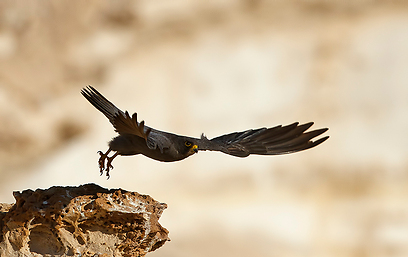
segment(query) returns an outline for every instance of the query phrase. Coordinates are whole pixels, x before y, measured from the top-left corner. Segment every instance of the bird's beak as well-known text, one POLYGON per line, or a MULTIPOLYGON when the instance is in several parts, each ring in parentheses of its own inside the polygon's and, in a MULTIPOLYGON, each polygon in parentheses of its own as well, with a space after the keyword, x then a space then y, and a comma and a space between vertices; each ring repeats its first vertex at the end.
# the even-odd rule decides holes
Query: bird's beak
POLYGON ((197 145, 193 145, 192 148, 192 150, 195 152, 193 153, 198 153, 198 146, 197 145))

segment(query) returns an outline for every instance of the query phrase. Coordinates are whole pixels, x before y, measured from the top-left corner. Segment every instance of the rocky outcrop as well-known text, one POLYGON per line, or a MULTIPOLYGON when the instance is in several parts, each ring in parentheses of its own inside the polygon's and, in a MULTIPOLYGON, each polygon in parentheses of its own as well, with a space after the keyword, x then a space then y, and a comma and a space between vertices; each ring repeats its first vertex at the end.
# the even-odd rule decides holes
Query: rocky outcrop
POLYGON ((158 220, 167 205, 156 201, 149 196, 127 191, 120 189, 106 189, 94 184, 88 184, 77 187, 52 187, 48 189, 26 190, 22 192, 14 192, 16 203, 12 205, 0 204, 0 256, 91 256, 144 256, 147 252, 156 250, 169 240, 168 231, 159 224, 158 220))

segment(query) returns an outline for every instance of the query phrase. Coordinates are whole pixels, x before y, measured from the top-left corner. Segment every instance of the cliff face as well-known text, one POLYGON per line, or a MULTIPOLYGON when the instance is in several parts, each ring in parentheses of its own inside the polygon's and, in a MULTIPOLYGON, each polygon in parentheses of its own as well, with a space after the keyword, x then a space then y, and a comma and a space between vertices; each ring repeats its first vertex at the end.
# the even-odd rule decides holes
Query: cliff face
POLYGON ((22 192, 13 192, 17 203, 13 205, 1 204, 0 209, 0 256, 41 256, 45 255, 62 256, 144 256, 147 252, 156 250, 169 240, 167 229, 163 228, 158 222, 163 210, 167 208, 166 204, 157 202, 148 195, 141 195, 135 192, 130 192, 120 189, 106 189, 94 184, 88 184, 77 187, 52 187, 48 189, 26 190, 22 192))

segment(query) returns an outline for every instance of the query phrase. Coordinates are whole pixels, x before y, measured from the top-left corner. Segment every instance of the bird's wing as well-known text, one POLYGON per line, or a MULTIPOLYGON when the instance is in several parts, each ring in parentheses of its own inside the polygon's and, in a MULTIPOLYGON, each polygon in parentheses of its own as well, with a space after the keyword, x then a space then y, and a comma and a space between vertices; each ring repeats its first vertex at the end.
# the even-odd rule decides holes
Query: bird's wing
POLYGON ((147 140, 149 134, 152 129, 144 125, 144 121, 137 122, 137 115, 135 112, 131 117, 128 112, 123 112, 101 94, 97 90, 91 86, 82 89, 81 93, 93 106, 104 114, 114 126, 116 132, 120 134, 132 134, 143 138, 147 140))
POLYGON ((137 113, 134 113, 131 118, 129 114, 126 110, 123 116, 122 112, 115 116, 115 119, 113 125, 115 129, 115 131, 119 133, 120 134, 132 134, 143 138, 147 140, 150 132, 151 132, 151 128, 148 127, 144 125, 144 121, 138 122, 137 121, 137 113))
POLYGON ((276 155, 292 153, 308 149, 317 146, 329 138, 328 136, 319 139, 315 141, 310 140, 329 130, 326 128, 315 130, 308 132, 304 132, 314 124, 312 122, 301 125, 297 122, 286 126, 278 126, 270 128, 263 128, 247 130, 242 132, 236 132, 220 136, 209 140, 204 135, 197 142, 199 150, 205 150, 220 151, 234 156, 245 157, 251 154, 264 155, 276 155))

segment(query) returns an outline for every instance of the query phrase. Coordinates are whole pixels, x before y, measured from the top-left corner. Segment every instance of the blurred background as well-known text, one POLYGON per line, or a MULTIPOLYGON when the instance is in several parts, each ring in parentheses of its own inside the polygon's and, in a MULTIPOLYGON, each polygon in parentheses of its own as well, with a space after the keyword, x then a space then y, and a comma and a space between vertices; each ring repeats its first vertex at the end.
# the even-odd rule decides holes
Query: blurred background
POLYGON ((148 256, 408 256, 408 69, 408 3, 404 1, 250 0, 200 1, 196 0, 82 1, 36 1, 1 1, 0 9, 0 202, 13 203, 12 191, 50 187, 56 185, 78 185, 92 182, 108 188, 121 188, 149 195, 169 206, 160 221, 170 232, 171 241, 148 256), (267 126, 314 121, 314 128, 329 127, 330 140, 312 150, 285 156, 251 156, 243 159, 212 152, 202 152, 181 162, 163 164, 141 156, 116 158, 110 180, 99 175, 97 150, 107 151, 107 142, 116 135, 109 121, 80 95, 80 89, 91 84, 124 111, 138 112, 138 118, 154 128, 185 135, 198 137, 203 132, 210 138, 226 133, 267 126))

